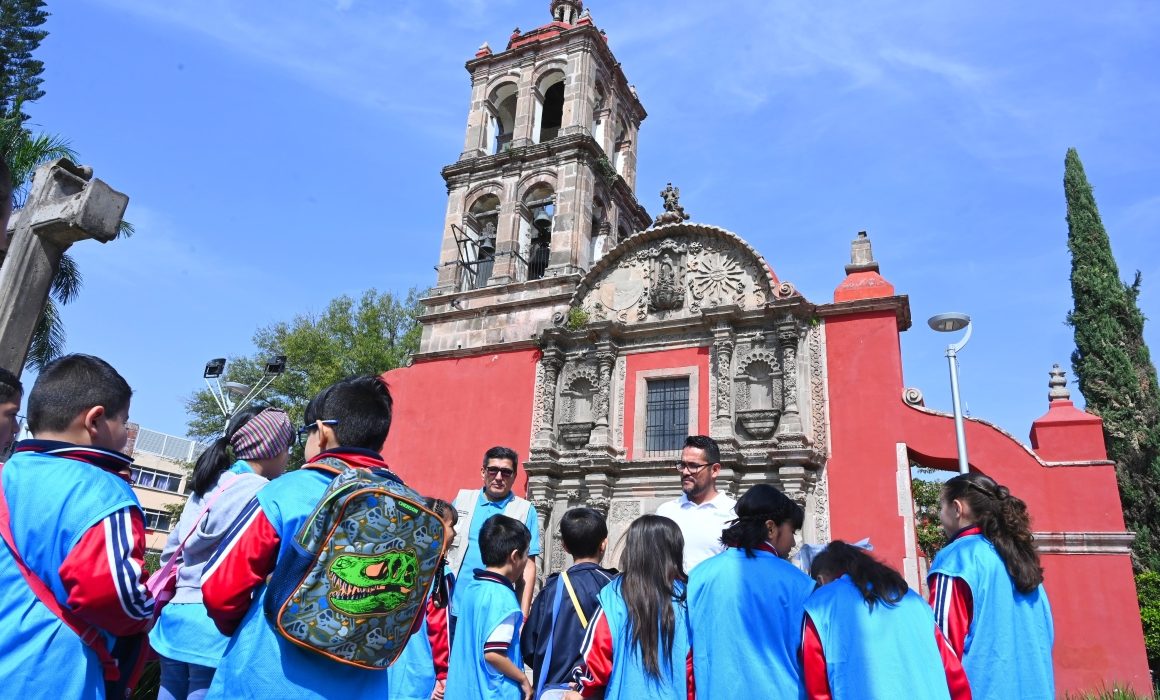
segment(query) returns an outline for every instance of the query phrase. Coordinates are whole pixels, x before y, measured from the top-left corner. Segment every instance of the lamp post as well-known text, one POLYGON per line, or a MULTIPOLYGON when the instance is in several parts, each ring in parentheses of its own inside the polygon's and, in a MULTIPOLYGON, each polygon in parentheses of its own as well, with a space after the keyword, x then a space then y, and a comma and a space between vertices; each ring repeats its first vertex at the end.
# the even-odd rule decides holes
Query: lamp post
POLYGON ((949 366, 959 470, 962 475, 969 472, 963 416, 960 399, 957 364, 957 355, 969 341, 972 332, 971 319, 967 314, 955 312, 936 314, 928 319, 928 324, 934 331, 947 333, 965 330, 965 334, 959 342, 947 345, 946 352, 949 366))
POLYGON ((225 358, 215 358, 206 363, 203 375, 211 394, 222 413, 227 427, 234 415, 244 409, 251 403, 279 376, 284 373, 286 366, 286 355, 275 355, 267 360, 262 377, 253 387, 237 382, 220 382, 227 362, 225 358))

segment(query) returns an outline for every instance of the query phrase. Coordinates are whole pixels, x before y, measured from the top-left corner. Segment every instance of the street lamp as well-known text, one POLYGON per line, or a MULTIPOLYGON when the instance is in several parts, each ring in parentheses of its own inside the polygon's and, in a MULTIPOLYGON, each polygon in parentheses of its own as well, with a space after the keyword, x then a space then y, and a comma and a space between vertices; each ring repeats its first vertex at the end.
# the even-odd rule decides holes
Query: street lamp
POLYGON ((225 358, 216 358, 207 362, 203 375, 211 394, 223 415, 227 426, 232 417, 251 403, 279 376, 284 373, 286 366, 286 355, 274 355, 266 361, 262 378, 253 387, 237 382, 222 382, 221 378, 224 373, 226 362, 225 358))
POLYGON ((955 312, 936 314, 928 319, 928 324, 933 330, 946 333, 959 331, 965 329, 966 333, 959 342, 947 345, 946 352, 949 366, 959 469, 960 473, 965 474, 969 472, 963 417, 961 406, 958 380, 957 355, 969 341, 972 332, 971 319, 967 314, 955 312))

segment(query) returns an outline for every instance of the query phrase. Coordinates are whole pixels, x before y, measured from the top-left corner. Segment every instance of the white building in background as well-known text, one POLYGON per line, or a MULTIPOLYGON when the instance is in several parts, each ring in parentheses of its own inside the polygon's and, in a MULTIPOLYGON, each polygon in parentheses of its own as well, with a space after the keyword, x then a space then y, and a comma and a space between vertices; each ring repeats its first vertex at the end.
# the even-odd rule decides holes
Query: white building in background
POLYGON ((191 488, 190 481, 192 465, 207 446, 192 440, 142 428, 138 424, 129 423, 129 439, 124 452, 133 458, 132 471, 133 488, 145 512, 147 549, 159 553, 176 521, 170 512, 179 512, 178 507, 184 504, 191 488))

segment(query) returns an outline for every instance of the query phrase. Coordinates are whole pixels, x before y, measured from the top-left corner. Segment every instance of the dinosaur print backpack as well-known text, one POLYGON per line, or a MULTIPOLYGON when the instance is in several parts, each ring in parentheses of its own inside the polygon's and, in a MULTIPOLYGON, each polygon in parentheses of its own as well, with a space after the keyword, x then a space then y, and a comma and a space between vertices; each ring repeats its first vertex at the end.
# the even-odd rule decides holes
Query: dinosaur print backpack
POLYGON ((424 498, 386 470, 356 469, 331 456, 308 465, 335 475, 319 503, 290 546, 289 554, 280 561, 268 585, 265 610, 276 630, 289 641, 339 662, 379 671, 390 666, 402 652, 419 617, 424 614, 428 593, 441 568, 445 546, 444 526, 439 516, 424 506, 424 498))

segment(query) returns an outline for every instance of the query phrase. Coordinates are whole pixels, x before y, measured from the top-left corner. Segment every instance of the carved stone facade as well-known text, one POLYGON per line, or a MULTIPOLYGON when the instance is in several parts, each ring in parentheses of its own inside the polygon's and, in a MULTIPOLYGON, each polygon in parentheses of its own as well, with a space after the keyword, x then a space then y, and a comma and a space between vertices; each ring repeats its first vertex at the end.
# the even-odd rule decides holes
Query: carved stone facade
MULTIPOLYGON (((722 446, 720 489, 737 496, 756 483, 774 483, 808 510, 803 541, 829 541, 829 512, 824 467, 827 445, 824 327, 816 320, 813 306, 786 283, 777 280, 764 260, 737 236, 721 229, 684 222, 657 226, 619 243, 581 281, 569 305, 586 313, 588 322, 580 326, 555 325, 538 336, 543 352, 535 411, 540 421, 527 466, 530 490, 554 504, 546 524, 549 532, 557 531, 559 515, 571 507, 586 505, 608 511, 611 543, 606 563, 615 563, 618 553, 614 544, 632 519, 680 493, 671 465, 676 454, 652 454, 635 445, 625 421, 631 416, 637 432, 647 419, 640 404, 645 378, 666 375, 662 369, 630 370, 634 355, 654 358, 674 350, 704 348, 704 369, 673 368, 675 375, 691 377, 690 394, 708 391, 707 430, 722 446), (638 403, 625 407, 631 393, 638 403)), ((550 546, 541 574, 551 573, 569 560, 550 546)))

